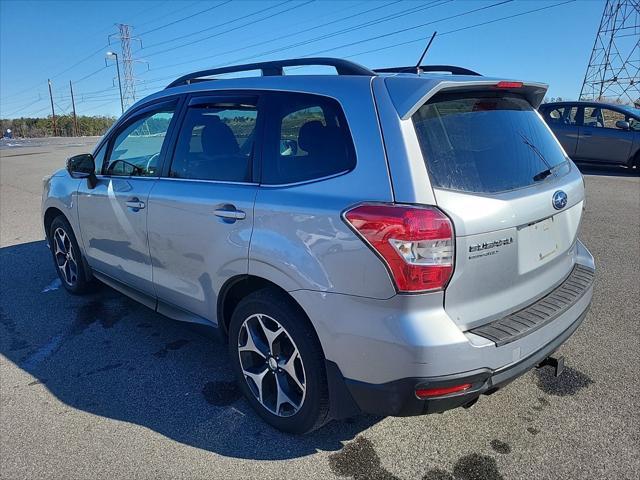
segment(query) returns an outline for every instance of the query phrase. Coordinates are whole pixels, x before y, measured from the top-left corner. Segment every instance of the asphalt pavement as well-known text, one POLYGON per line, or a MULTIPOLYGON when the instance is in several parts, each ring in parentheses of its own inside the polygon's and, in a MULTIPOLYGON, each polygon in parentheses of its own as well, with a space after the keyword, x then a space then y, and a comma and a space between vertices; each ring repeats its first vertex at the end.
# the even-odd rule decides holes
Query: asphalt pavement
POLYGON ((308 436, 291 436, 279 433, 260 421, 240 395, 232 380, 225 348, 211 332, 164 318, 105 286, 82 298, 69 295, 60 287, 40 225, 41 178, 63 165, 67 156, 92 150, 95 138, 41 140, 0 146, 0 477, 4 479, 66 478, 186 478, 221 479, 319 478, 459 480, 536 479, 640 479, 640 176, 623 168, 586 168, 587 203, 580 236, 595 257, 598 270, 593 305, 583 325, 561 350, 568 367, 558 379, 547 369, 530 372, 495 394, 481 399, 474 407, 428 416, 404 418, 360 417, 330 424, 308 436))

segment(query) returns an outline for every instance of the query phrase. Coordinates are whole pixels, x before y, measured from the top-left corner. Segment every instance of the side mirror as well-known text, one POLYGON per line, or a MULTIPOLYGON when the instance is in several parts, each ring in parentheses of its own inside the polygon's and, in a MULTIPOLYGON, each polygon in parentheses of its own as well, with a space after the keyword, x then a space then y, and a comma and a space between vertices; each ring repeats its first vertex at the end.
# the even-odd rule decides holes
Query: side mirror
POLYGON ((95 173, 95 161, 92 154, 81 154, 70 157, 67 161, 67 170, 72 178, 80 179, 86 177, 89 188, 94 188, 96 184, 97 180, 95 173))
POLYGON ((630 130, 630 126, 629 122, 622 120, 618 120, 615 125, 617 129, 618 128, 624 130, 630 130))

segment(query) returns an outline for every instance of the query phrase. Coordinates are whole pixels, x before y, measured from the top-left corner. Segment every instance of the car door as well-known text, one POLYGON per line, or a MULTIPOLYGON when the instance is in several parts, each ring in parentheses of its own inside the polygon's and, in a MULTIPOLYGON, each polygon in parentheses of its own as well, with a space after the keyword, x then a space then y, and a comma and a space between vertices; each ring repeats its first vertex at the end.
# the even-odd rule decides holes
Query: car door
POLYGON ((148 213, 149 239, 155 289, 158 295, 158 311, 179 319, 179 312, 188 312, 189 321, 216 322, 217 296, 224 282, 234 276, 247 274, 249 245, 253 226, 253 210, 257 188, 256 165, 260 142, 261 116, 260 97, 254 94, 220 94, 212 96, 191 96, 181 121, 171 161, 154 187, 149 198, 148 213))
POLYGON ((133 113, 110 136, 108 142, 99 150, 99 157, 106 153, 98 162, 99 168, 96 185, 92 188, 83 181, 78 191, 78 213, 82 239, 85 249, 87 261, 93 269, 134 289, 147 295, 155 296, 152 280, 152 271, 147 236, 147 206, 149 194, 159 174, 163 159, 166 154, 167 134, 171 129, 177 100, 152 105, 133 113))
POLYGON ((625 120, 625 115, 615 110, 598 106, 584 106, 583 111, 583 118, 577 150, 577 158, 589 161, 610 164, 626 164, 630 158, 633 142, 633 132, 615 127, 617 120, 625 120))
POLYGON ((545 121, 549 126, 569 157, 573 157, 576 153, 579 133, 579 127, 576 120, 577 110, 577 106, 567 105, 551 105, 541 109, 541 113, 545 121))

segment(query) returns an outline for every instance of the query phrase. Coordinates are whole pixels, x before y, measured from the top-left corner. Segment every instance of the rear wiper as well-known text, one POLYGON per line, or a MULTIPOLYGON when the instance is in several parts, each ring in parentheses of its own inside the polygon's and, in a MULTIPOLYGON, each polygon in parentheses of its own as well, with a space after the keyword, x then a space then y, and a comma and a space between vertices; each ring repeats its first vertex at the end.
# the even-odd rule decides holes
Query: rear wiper
POLYGON ((563 164, 559 164, 544 170, 534 175, 533 180, 537 182, 543 180, 549 176, 555 173, 562 165, 563 164))
POLYGON ((547 169, 540 172, 533 176, 533 180, 537 182, 543 180, 552 174, 552 169, 547 169))
POLYGON ((527 137, 521 133, 522 138, 524 143, 532 149, 539 157, 548 168, 540 172, 533 176, 533 180, 537 182, 543 180, 553 173, 555 167, 551 167, 537 147, 531 143, 527 137))

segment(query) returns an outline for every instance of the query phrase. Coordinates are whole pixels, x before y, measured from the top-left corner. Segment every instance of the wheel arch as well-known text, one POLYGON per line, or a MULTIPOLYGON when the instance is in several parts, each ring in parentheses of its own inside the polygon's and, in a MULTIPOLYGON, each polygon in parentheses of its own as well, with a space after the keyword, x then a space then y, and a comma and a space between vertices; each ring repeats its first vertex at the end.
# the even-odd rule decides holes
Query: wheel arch
POLYGON ((49 240, 50 230, 51 225, 54 219, 59 216, 63 216, 66 220, 71 226, 71 223, 67 217, 63 212, 63 211, 56 207, 51 206, 47 208, 44 214, 43 219, 43 224, 47 240, 49 240))
POLYGON ((273 282, 262 277, 251 275, 239 275, 226 281, 221 289, 218 297, 217 316, 220 329, 224 336, 228 336, 230 319, 235 308, 243 297, 262 288, 274 288, 290 299, 292 304, 300 311, 302 317, 314 334, 324 358, 329 396, 329 418, 338 419, 347 418, 359 414, 360 410, 344 382, 344 378, 337 364, 326 359, 326 353, 315 326, 301 304, 287 291, 273 282))
POLYGON ((222 287, 218 296, 217 305, 217 317, 219 326, 226 336, 233 312, 241 300, 248 295, 256 291, 266 288, 272 288, 276 289, 282 294, 287 297, 300 312, 308 322, 317 337, 317 333, 308 315, 301 305, 286 290, 275 283, 262 277, 248 274, 244 275, 238 275, 227 280, 222 287))

